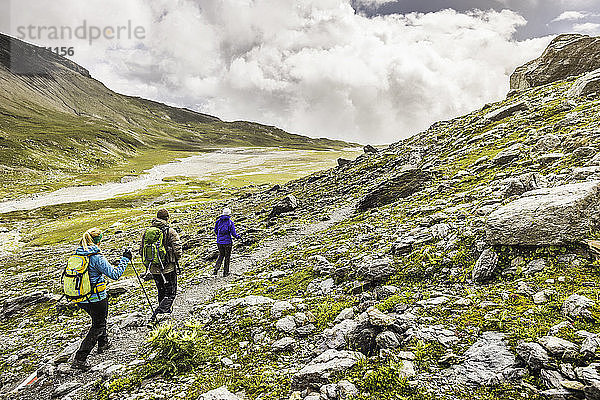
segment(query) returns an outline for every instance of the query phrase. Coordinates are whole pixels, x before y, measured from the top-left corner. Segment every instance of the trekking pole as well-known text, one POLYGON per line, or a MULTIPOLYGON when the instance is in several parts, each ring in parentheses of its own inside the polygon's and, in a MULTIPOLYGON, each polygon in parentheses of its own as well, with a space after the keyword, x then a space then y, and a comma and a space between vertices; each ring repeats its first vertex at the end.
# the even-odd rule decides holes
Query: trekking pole
POLYGON ((135 261, 134 263, 133 258, 131 264, 133 268, 141 287, 143 292, 144 292, 146 298, 151 311, 152 316, 154 313, 154 309, 151 303, 151 301, 149 297, 141 279, 139 275, 135 266, 135 261))

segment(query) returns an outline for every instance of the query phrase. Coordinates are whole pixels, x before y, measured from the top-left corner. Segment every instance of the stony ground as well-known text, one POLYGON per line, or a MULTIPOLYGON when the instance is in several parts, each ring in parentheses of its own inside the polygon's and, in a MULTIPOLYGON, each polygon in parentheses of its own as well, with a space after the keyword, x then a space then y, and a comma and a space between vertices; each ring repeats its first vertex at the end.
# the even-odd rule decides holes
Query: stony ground
POLYGON ((375 399, 600 399, 600 317, 598 262, 587 241, 600 238, 600 97, 600 77, 595 73, 555 80, 511 93, 507 99, 455 119, 436 123, 427 131, 382 150, 368 148, 355 160, 339 160, 339 166, 275 187, 249 187, 230 194, 226 201, 194 200, 193 193, 177 199, 177 192, 142 205, 143 213, 131 213, 104 245, 110 258, 117 256, 122 246, 138 237, 152 209, 169 203, 185 244, 183 291, 176 306, 176 320, 149 331, 143 328, 144 299, 135 281, 113 284, 111 300, 111 335, 136 340, 124 340, 125 357, 116 349, 93 359, 99 370, 89 375, 89 388, 78 390, 65 384, 75 379, 57 355, 80 336, 87 319, 67 308, 58 314, 52 307, 52 294, 32 292, 34 287, 57 294, 56 277, 69 247, 66 238, 30 246, 21 254, 2 257, 5 264, 2 317, 2 391, 11 390, 27 373, 40 367, 40 383, 9 398, 37 398, 55 391, 57 398, 146 399, 287 399, 302 400, 375 399), (215 282, 209 275, 214 252, 210 230, 213 216, 225 205, 234 204, 235 218, 246 239, 236 250, 236 264, 243 274, 215 282))

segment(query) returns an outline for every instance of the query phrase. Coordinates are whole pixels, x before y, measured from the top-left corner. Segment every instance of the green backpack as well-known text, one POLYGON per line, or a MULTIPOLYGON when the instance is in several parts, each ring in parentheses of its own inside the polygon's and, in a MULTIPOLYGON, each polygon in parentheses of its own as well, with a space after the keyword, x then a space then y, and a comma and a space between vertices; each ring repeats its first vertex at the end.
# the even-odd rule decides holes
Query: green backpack
POLYGON ((98 288, 92 287, 89 274, 89 257, 80 255, 71 255, 67 261, 67 265, 63 271, 62 279, 63 291, 66 298, 71 301, 75 302, 79 302, 88 298, 94 293, 97 293, 98 288))
POLYGON ((142 252, 142 262, 147 267, 156 267, 162 271, 166 263, 167 252, 164 243, 164 233, 160 228, 154 227, 150 227, 145 231, 142 252))

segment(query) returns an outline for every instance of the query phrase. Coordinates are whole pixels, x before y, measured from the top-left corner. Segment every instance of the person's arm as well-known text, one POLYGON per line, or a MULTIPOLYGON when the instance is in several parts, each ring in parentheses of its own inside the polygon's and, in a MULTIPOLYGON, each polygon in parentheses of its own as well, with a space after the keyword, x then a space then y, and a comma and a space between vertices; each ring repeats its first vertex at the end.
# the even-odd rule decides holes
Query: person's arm
POLYGON ((240 237, 236 232, 235 225, 232 220, 231 223, 231 235, 237 239, 240 239, 240 237))
POLYGON ((114 280, 119 279, 124 272, 130 260, 123 256, 120 260, 118 266, 112 266, 108 261, 103 255, 99 254, 97 260, 98 260, 96 265, 100 272, 106 276, 114 280))
POLYGON ((218 235, 218 231, 217 229, 219 220, 218 219, 215 221, 214 230, 214 234, 217 235, 218 235))
POLYGON ((182 257, 183 253, 181 240, 179 235, 175 229, 171 228, 169 230, 169 239, 172 249, 174 255, 176 259, 177 260, 178 260, 182 257))

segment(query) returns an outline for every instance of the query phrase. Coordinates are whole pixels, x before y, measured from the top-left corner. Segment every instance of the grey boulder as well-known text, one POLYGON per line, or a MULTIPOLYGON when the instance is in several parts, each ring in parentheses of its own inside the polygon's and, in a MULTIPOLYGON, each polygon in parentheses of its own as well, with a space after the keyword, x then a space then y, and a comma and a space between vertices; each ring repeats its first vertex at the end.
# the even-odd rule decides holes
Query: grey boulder
POLYGON ((396 268, 392 265, 392 261, 388 258, 383 258, 381 259, 371 260, 364 263, 359 266, 356 271, 356 278, 373 283, 382 283, 386 281, 396 273, 396 268))
POLYGON ((481 254, 474 266, 472 272, 472 279, 477 282, 484 282, 492 278, 497 269, 498 265, 498 255, 491 249, 485 249, 481 254))
POLYGON ((595 305, 594 301, 582 295, 574 294, 566 299, 563 303, 562 308, 562 313, 566 316, 574 319, 578 319, 593 320, 593 317, 590 308, 595 305))
POLYGON ((576 97, 585 96, 594 93, 600 95, 600 68, 584 75, 576 80, 572 86, 567 92, 567 97, 576 97))
POLYGON ((363 354, 351 351, 341 351, 330 349, 313 359, 310 363, 305 366, 292 377, 292 386, 298 388, 315 387, 319 387, 324 384, 328 383, 328 379, 332 374, 345 371, 353 366, 359 361, 365 358, 363 354))
POLYGON ((532 342, 524 342, 519 344, 516 348, 517 355, 525 362, 530 369, 534 371, 538 371, 545 367, 547 368, 553 364, 553 362, 547 351, 538 343, 532 342))
POLYGON ((496 332, 485 332, 480 339, 475 342, 464 354, 465 361, 462 364, 456 365, 442 372, 442 375, 450 381, 460 385, 464 385, 470 387, 486 386, 505 383, 510 381, 517 371, 515 367, 516 363, 516 359, 508 346, 504 341, 504 334, 496 332))
POLYGON ((564 339, 553 336, 545 336, 538 339, 538 341, 550 354, 559 359, 570 360, 575 360, 579 352, 579 346, 571 342, 564 339))
POLYGON ((273 207, 269 216, 271 218, 276 217, 284 213, 294 211, 298 206, 298 201, 294 195, 291 194, 286 196, 282 199, 275 205, 273 207))
POLYGON ((528 104, 524 101, 519 101, 519 102, 502 107, 496 110, 490 112, 486 114, 483 118, 490 122, 494 122, 499 121, 508 117, 512 116, 520 111, 525 111, 529 109, 528 104))
POLYGON ((358 211, 365 211, 369 209, 382 206, 396 201, 402 198, 408 197, 422 189, 425 182, 429 180, 429 174, 418 168, 411 166, 406 166, 393 177, 381 183, 359 200, 357 207, 358 211))
POLYGON ((489 244, 496 245, 530 245, 534 246, 555 245, 576 242, 587 236, 589 232, 598 226, 600 206, 600 181, 591 181, 535 190, 525 193, 522 197, 499 208, 490 214, 486 223, 486 237, 489 244))

